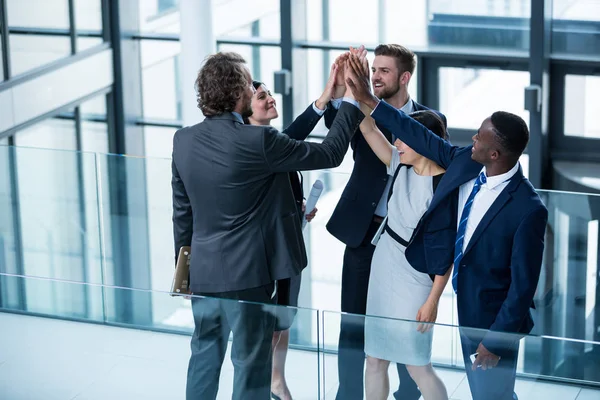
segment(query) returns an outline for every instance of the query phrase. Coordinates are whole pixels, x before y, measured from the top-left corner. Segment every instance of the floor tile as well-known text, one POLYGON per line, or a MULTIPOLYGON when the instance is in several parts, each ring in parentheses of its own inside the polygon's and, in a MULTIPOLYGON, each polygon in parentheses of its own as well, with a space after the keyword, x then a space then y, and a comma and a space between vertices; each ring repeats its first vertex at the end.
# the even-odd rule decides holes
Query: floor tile
POLYGON ((600 389, 598 389, 598 390, 583 388, 577 397, 576 400, 596 400, 600 399, 600 389))

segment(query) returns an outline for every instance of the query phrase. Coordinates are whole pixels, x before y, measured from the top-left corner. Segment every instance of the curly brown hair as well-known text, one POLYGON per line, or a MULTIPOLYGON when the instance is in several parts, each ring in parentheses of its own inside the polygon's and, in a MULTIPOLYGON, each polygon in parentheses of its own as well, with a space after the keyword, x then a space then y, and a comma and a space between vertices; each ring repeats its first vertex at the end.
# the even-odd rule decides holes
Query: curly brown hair
POLYGON ((242 96, 249 83, 243 67, 246 63, 245 59, 239 54, 232 52, 220 52, 215 54, 208 56, 199 72, 195 83, 195 87, 197 94, 197 101, 198 107, 206 117, 214 116, 233 111, 239 98, 242 96))

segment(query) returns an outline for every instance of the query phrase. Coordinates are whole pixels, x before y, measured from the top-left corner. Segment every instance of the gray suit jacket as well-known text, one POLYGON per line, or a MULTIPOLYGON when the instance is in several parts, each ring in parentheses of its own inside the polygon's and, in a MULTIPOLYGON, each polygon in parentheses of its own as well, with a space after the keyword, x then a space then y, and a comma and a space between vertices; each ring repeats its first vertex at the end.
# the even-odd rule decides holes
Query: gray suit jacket
POLYGON ((214 293, 248 289, 298 275, 307 264, 306 252, 288 173, 292 171, 311 170, 336 167, 342 162, 352 136, 363 118, 359 108, 344 102, 327 136, 321 144, 295 140, 268 126, 251 126, 240 123, 230 113, 208 118, 194 126, 180 129, 174 136, 172 170, 173 212, 175 255, 184 244, 192 247, 190 271, 191 289, 193 293, 214 293))

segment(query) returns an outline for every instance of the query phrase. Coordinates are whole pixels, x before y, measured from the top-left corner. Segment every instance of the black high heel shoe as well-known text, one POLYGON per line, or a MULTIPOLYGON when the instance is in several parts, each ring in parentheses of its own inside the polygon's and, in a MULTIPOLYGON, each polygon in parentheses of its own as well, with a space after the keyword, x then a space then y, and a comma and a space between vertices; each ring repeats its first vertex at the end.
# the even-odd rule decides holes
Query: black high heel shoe
POLYGON ((281 398, 273 393, 272 391, 271 394, 271 399, 274 400, 281 400, 281 398))

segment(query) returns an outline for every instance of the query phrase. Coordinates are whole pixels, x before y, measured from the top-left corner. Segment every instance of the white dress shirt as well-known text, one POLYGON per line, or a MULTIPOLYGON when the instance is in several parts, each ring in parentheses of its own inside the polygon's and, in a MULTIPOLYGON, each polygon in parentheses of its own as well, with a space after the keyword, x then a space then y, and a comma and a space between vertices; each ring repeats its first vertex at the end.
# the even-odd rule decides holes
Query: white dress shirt
MULTIPOLYGON (((385 217, 387 214, 387 204, 388 194, 390 190, 392 179, 388 177, 387 183, 382 195, 377 206, 375 210, 375 214, 381 217, 385 217)), ((410 96, 407 102, 400 110, 407 114, 413 113, 414 109, 414 105, 412 100, 410 96)), ((392 141, 396 140, 392 132, 392 134, 392 141)), ((391 171, 388 175, 393 175, 395 171, 391 171)))
MULTIPOLYGON (((387 201, 388 195, 391 185, 391 179, 388 179, 386 186, 380 199, 376 207, 374 214, 381 217, 385 217, 387 214, 387 201)), ((414 109, 414 104, 411 98, 409 97, 406 103, 400 110, 407 114, 413 113, 414 109)), ((341 105, 342 99, 338 98, 339 99, 332 99, 331 102, 334 108, 338 109, 341 105)), ((392 140, 394 141, 395 139, 392 132, 392 140)), ((344 100, 348 101, 346 97, 344 100)), ((392 171, 393 176, 394 171, 392 171)))
MULTIPOLYGON (((497 198, 508 185, 510 179, 515 175, 519 168, 519 162, 509 171, 500 175, 488 177, 484 166, 481 172, 485 173, 487 179, 486 183, 482 184, 480 190, 475 197, 471 209, 467 223, 463 245, 463 252, 465 251, 470 240, 474 232, 486 213, 497 198)), ((467 200, 471 194, 476 178, 460 186, 458 204, 458 210, 457 229, 460 222, 463 210, 467 200)))

